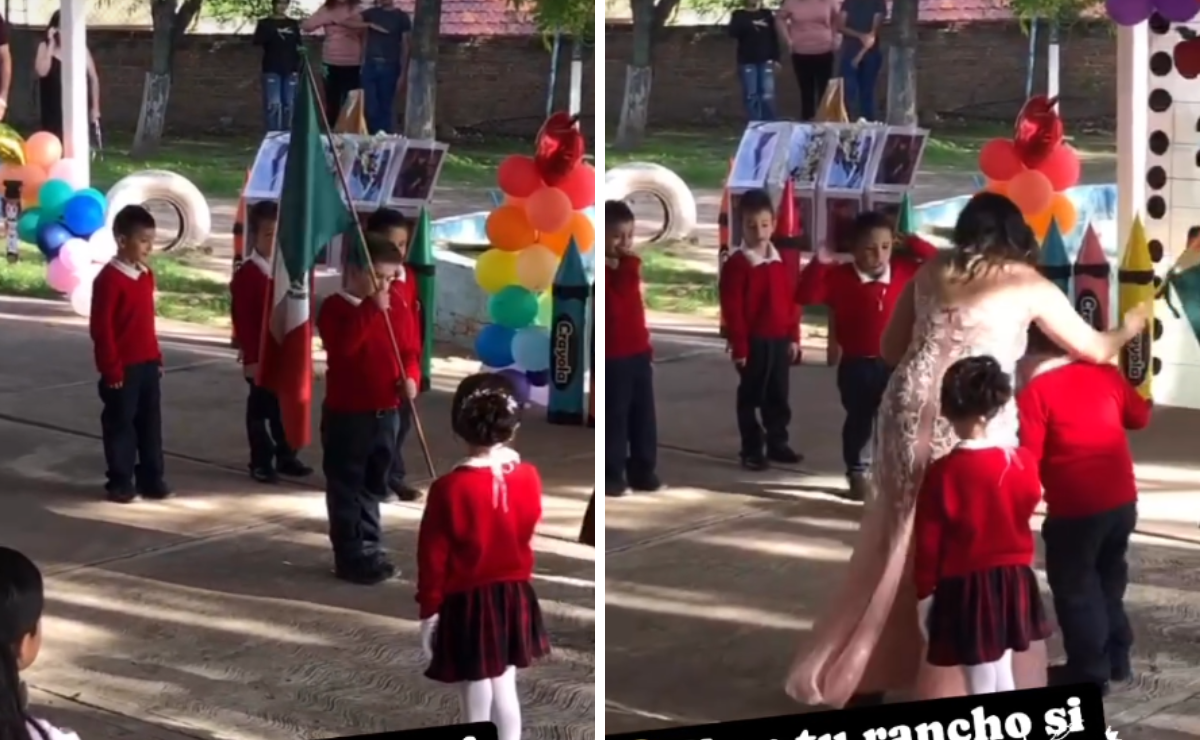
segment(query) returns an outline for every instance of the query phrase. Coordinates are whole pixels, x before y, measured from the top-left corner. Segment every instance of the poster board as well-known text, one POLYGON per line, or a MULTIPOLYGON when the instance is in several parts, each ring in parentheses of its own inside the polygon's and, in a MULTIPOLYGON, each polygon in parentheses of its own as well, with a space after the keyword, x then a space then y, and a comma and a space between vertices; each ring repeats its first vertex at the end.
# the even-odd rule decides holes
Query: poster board
POLYGON ((397 155, 393 158, 385 205, 403 210, 418 210, 430 201, 444 164, 448 148, 446 144, 428 140, 405 140, 397 155))
POLYGON ((905 194, 873 191, 868 194, 864 200, 865 210, 872 210, 882 213, 888 217, 894 227, 898 224, 900 212, 905 194))
POLYGON ((885 127, 871 124, 830 124, 825 127, 829 131, 824 160, 821 172, 819 186, 824 192, 837 197, 850 196, 862 197, 867 191, 873 166, 877 160, 876 151, 884 139, 885 127))
POLYGON ((873 193, 886 193, 901 196, 914 187, 928 139, 929 131, 917 128, 886 127, 878 144, 877 153, 871 168, 868 190, 873 193))
POLYGON ((751 122, 745 130, 736 153, 727 186, 732 194, 738 194, 755 189, 765 189, 769 192, 777 192, 776 188, 782 183, 786 175, 793 124, 786 122, 751 122))

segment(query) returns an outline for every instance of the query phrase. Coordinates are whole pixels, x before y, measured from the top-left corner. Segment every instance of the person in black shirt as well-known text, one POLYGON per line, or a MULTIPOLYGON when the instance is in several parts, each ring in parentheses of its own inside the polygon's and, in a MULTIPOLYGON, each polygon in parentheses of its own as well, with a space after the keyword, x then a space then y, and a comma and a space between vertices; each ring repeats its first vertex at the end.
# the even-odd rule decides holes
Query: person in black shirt
POLYGON ((279 0, 273 4, 271 15, 258 21, 253 36, 253 43, 263 49, 262 68, 262 85, 264 118, 267 131, 279 131, 289 128, 300 67, 300 49, 302 42, 299 22, 287 16, 289 0, 279 0))
POLYGON ((747 115, 751 121, 767 121, 775 119, 775 73, 779 65, 780 47, 779 38, 773 13, 762 7, 761 0, 746 0, 744 8, 733 11, 729 25, 729 33, 736 41, 736 57, 747 115))

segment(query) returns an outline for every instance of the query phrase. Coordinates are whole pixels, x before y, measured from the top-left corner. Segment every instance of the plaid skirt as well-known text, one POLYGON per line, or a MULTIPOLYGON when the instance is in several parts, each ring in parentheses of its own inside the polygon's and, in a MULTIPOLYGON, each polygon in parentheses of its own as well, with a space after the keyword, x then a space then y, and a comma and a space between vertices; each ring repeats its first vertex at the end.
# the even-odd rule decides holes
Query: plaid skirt
POLYGON ((439 618, 433 642, 433 658, 425 674, 427 678, 446 683, 483 680, 499 677, 511 666, 525 668, 551 651, 536 594, 528 581, 495 583, 463 592, 448 594, 439 611, 439 618))
POLYGON ((1036 577, 1029 566, 1002 566, 983 570, 961 577, 943 579, 937 583, 927 621, 929 637, 927 659, 930 664, 944 667, 981 665, 999 660, 1006 651, 1021 652, 1027 650, 1032 642, 1046 639, 1051 631, 1043 606, 1036 577))

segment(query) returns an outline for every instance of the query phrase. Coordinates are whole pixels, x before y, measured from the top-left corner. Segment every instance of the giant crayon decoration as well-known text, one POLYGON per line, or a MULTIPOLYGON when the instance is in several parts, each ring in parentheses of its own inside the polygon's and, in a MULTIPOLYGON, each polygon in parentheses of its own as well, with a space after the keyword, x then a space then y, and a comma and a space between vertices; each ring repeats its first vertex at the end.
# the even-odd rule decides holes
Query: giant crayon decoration
POLYGON ((552 287, 552 305, 550 325, 550 371, 548 421, 553 424, 568 425, 583 425, 586 419, 585 398, 586 344, 587 309, 590 292, 589 283, 578 246, 572 239, 556 273, 552 287))
MULTIPOLYGON (((245 226, 247 207, 244 193, 245 187, 249 184, 250 172, 248 169, 242 193, 239 197, 232 226, 233 253, 232 260, 232 269, 235 273, 245 259, 245 252, 246 230, 245 226)), ((231 323, 231 331, 230 346, 235 349, 240 349, 240 342, 231 323)))
MULTIPOLYGON (((721 271, 729 255, 731 244, 730 231, 732 215, 731 195, 727 184, 723 189, 718 214, 718 269, 717 278, 719 283, 721 271)), ((724 337, 725 331, 724 317, 718 313, 719 334, 724 337)), ((732 176, 733 160, 730 160, 730 176, 732 176)))
POLYGON ((1066 250, 1064 239, 1056 221, 1052 220, 1041 248, 1039 262, 1039 270, 1044 276, 1058 287, 1069 297, 1071 293, 1071 285, 1072 265, 1066 250))
POLYGON ((595 407, 596 357, 595 346, 596 304, 594 296, 595 288, 594 283, 590 286, 589 305, 590 319, 588 323, 589 347, 589 377, 588 400, 588 410, 587 423, 589 427, 595 427, 595 407))
POLYGON ((434 323, 436 315, 436 263, 433 253, 431 225, 428 210, 422 208, 410 241, 407 265, 416 276, 418 296, 418 323, 421 333, 422 349, 421 372, 421 390, 428 390, 431 385, 431 363, 434 350, 433 346, 435 331, 434 323))
POLYGON ((895 230, 896 234, 903 237, 911 236, 917 233, 917 225, 916 216, 910 196, 906 191, 903 196, 898 208, 895 230))
POLYGON ((1106 331, 1110 328, 1111 318, 1110 302, 1111 298, 1111 268, 1097 235, 1090 224, 1086 230, 1073 268, 1074 282, 1074 301, 1076 312, 1098 331, 1106 331))
MULTIPOLYGON (((1149 303, 1152 308, 1155 295, 1153 264, 1142 222, 1139 215, 1134 221, 1118 273, 1118 298, 1119 310, 1122 316, 1143 303, 1149 303)), ((1120 352, 1120 367, 1126 378, 1144 398, 1151 398, 1151 387, 1153 372, 1153 318, 1152 315, 1144 330, 1120 352)))
MULTIPOLYGON (((801 264, 801 251, 803 244, 798 206, 796 201, 793 181, 790 177, 785 182, 776 216, 776 226, 771 240, 776 248, 786 272, 791 280, 798 280, 801 264)), ((798 303, 794 304, 793 319, 798 325, 801 318, 801 309, 798 303)), ((798 353, 793 363, 798 365, 802 362, 798 353)))

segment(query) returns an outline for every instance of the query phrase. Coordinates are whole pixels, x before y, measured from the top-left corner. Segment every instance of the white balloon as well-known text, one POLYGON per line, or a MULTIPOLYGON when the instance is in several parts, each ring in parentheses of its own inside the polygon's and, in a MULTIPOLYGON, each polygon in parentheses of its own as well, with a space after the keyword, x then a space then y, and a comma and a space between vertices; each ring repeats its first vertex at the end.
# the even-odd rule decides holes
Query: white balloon
POLYGON ((79 271, 91 263, 91 247, 84 239, 74 238, 63 244, 56 258, 62 261, 66 267, 75 272, 79 271))
POLYGON ((92 296, 92 282, 89 280, 80 285, 70 294, 69 299, 72 309, 76 315, 87 319, 90 315, 92 296))
POLYGON ((88 241, 90 258, 94 262, 105 263, 115 258, 117 251, 117 245, 110 229, 106 228, 102 228, 90 237, 88 241))

